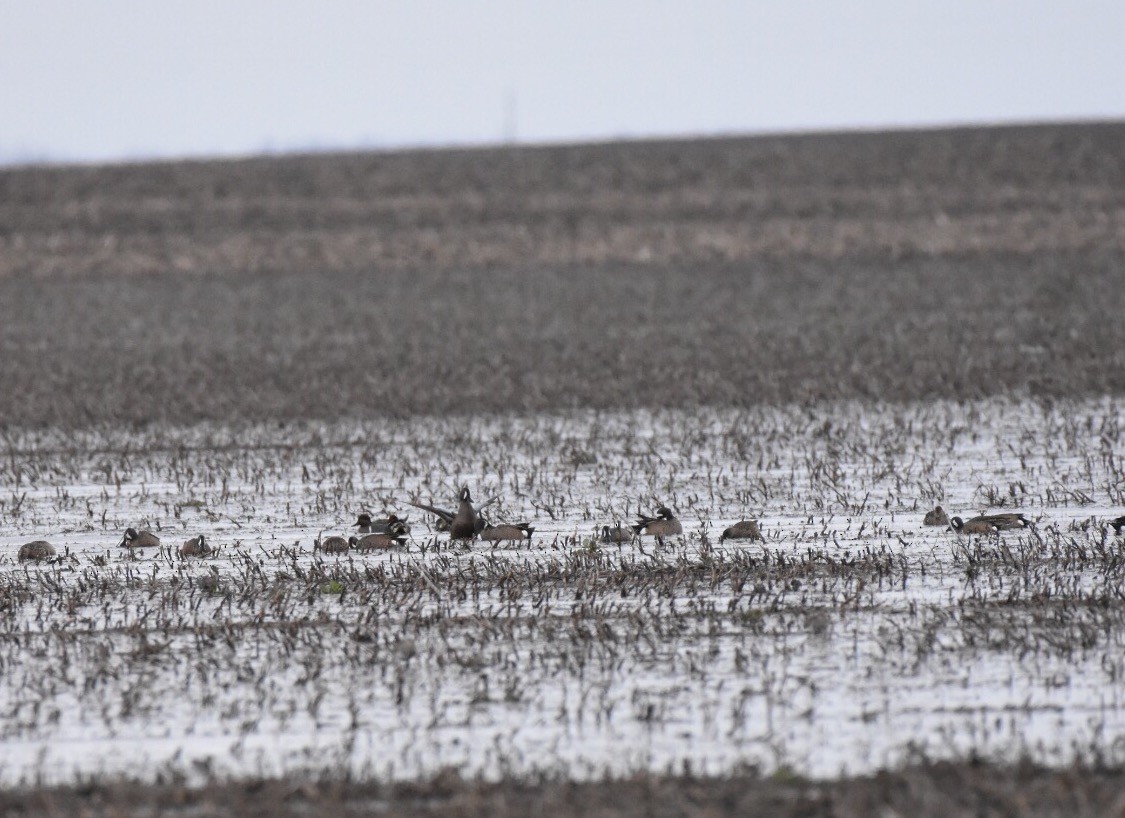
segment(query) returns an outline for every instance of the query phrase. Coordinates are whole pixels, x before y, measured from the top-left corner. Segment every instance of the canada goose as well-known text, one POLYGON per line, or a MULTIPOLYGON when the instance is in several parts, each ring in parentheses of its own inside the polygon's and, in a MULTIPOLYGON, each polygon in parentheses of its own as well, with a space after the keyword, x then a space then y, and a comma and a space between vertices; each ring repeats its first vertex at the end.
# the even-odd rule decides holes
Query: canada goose
POLYGON ((406 538, 407 530, 405 525, 401 520, 392 523, 389 531, 372 533, 362 537, 351 536, 348 541, 351 547, 361 550, 385 549, 406 545, 406 538))
MULTIPOLYGON (((464 512, 466 503, 471 511, 475 520, 474 524, 474 534, 479 534, 484 527, 485 523, 479 515, 480 511, 498 500, 500 496, 495 496, 478 506, 472 506, 469 490, 466 486, 460 493, 460 504, 456 513, 429 505, 409 501, 409 505, 425 510, 438 516, 439 520, 434 529, 442 532, 450 530, 456 517, 464 512)), ((473 535, 455 536, 451 534, 451 539, 471 539, 473 535)))
POLYGON ((198 536, 185 541, 180 548, 179 552, 181 557, 200 557, 209 555, 212 551, 211 547, 206 541, 204 535, 200 534, 198 536))
POLYGON ((160 541, 157 536, 146 530, 138 533, 136 529, 130 527, 125 531, 123 539, 119 547, 137 548, 156 547, 160 546, 160 541))
POLYGON ((619 526, 611 527, 607 525, 602 527, 601 534, 601 541, 608 543, 620 543, 631 542, 636 534, 632 528, 619 526))
POLYGON ((744 539, 765 541, 758 524, 758 520, 743 520, 725 529, 720 536, 720 541, 731 539, 744 539))
POLYGON ((1110 522, 1113 527, 1116 535, 1121 535, 1123 526, 1125 528, 1125 516, 1121 516, 1110 522))
POLYGON ((494 542, 512 540, 530 540, 535 529, 527 523, 513 524, 485 525, 480 533, 481 539, 494 542))
POLYGON ((56 552, 53 546, 49 542, 40 540, 30 542, 21 546, 18 552, 18 560, 22 562, 25 561, 39 561, 51 559, 56 556, 56 552))
POLYGON ((314 550, 319 550, 328 553, 340 553, 345 552, 349 549, 350 545, 348 540, 340 536, 331 536, 320 540, 314 540, 314 550))
POLYGON ((950 522, 949 518, 940 505, 925 514, 923 522, 924 526, 948 526, 950 522))
POLYGON ((355 525, 359 534, 384 533, 390 533, 392 527, 400 523, 405 529, 403 533, 409 533, 409 527, 405 518, 400 518, 394 513, 389 514, 388 517, 381 519, 373 519, 369 513, 362 513, 358 515, 355 525))
POLYGON ((954 516, 950 521, 950 527, 959 535, 990 535, 997 534, 1000 530, 996 524, 980 517, 973 518, 967 521, 963 521, 959 516, 954 516))
POLYGON ((675 517, 670 509, 664 505, 657 509, 655 517, 638 516, 638 523, 633 526, 633 530, 639 535, 648 534, 656 537, 658 542, 663 546, 665 537, 678 535, 682 535, 682 525, 675 517))

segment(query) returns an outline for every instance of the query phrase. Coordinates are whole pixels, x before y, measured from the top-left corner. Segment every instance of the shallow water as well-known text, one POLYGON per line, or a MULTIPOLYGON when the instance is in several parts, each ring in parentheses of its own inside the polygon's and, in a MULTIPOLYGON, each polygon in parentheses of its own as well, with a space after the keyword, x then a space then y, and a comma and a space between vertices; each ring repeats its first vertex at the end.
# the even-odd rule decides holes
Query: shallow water
POLYGON ((0 635, 0 780, 67 780, 95 773, 199 777, 328 768, 395 778, 427 776, 447 767, 491 777, 540 771, 583 777, 642 770, 719 773, 750 766, 819 776, 863 772, 925 756, 1029 757, 1051 765, 1082 759, 1124 760, 1125 622, 1120 546, 1105 521, 1122 514, 1122 404, 1105 400, 1047 405, 1030 401, 762 408, 745 411, 647 412, 259 427, 6 433, 0 470, 0 603, 7 613, 0 635), (498 494, 491 518, 536 524, 531 545, 451 547, 407 499, 451 507, 462 483, 481 500, 498 494), (335 556, 312 551, 316 536, 345 532, 362 510, 410 512, 411 542, 403 551, 335 556), (979 544, 920 523, 934 502, 966 517, 989 508, 1018 509, 1037 521, 1035 529, 979 544), (602 545, 593 534, 662 502, 676 509, 685 537, 667 544, 602 545), (20 543, 46 537, 68 556, 53 566, 15 563, 20 543), (768 543, 718 542, 722 528, 745 516, 760 518, 768 543), (126 526, 152 528, 170 548, 134 553, 116 547, 126 526), (222 548, 215 558, 182 562, 172 551, 198 532, 222 548))

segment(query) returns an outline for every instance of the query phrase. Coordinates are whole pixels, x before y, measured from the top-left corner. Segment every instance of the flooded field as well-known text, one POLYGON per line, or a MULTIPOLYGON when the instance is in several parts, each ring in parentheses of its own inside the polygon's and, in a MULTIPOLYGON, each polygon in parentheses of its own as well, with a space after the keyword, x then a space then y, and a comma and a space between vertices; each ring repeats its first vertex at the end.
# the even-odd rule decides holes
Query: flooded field
POLYGON ((726 775, 752 771, 832 777, 941 758, 1120 764, 1125 756, 1125 558, 1108 520, 1125 513, 1121 400, 1044 401, 996 399, 962 403, 823 403, 742 409, 644 410, 248 426, 203 425, 102 432, 6 432, 0 445, 0 782, 70 782, 98 774, 186 780, 328 770, 384 780, 416 780, 449 770, 494 779, 543 774, 580 779, 638 772, 726 775), (531 543, 452 545, 409 500, 451 508, 461 485, 469 485, 493 521, 534 523, 531 543), (349 532, 362 511, 409 516, 407 547, 374 553, 314 551, 314 539, 349 532), (1023 511, 1034 528, 973 540, 921 522, 935 504, 966 518, 989 509, 1023 511), (664 504, 683 522, 683 537, 607 545, 595 533, 664 504), (722 529, 742 518, 758 519, 767 542, 719 541, 722 529), (51 540, 62 559, 48 564, 16 562, 21 543, 51 540), (163 545, 135 552, 118 546, 127 527, 152 529, 163 545), (201 533, 220 550, 206 559, 181 559, 179 545, 201 533))
POLYGON ((1125 605, 1121 540, 1108 523, 1125 512, 1121 430, 1125 389, 1125 327, 1108 302, 1125 268, 1125 123, 1107 122, 900 132, 747 137, 0 170, 0 812, 26 814, 339 815, 343 814, 512 815, 1108 815, 1122 812, 1125 605), (451 509, 466 485, 494 523, 532 523, 532 541, 454 545, 413 502, 451 509), (359 513, 408 515, 411 530, 404 547, 374 552, 313 550, 316 539, 352 533, 359 513), (921 521, 939 503, 952 515, 1022 511, 1034 526, 972 541, 921 521), (666 504, 681 520, 683 536, 609 544, 595 535, 666 504), (55 562, 18 562, 20 547, 45 538, 59 551, 55 562), (723 529, 756 518, 766 541, 721 540, 723 529), (128 526, 160 536, 159 548, 119 548, 128 526), (202 534, 218 553, 181 559, 180 544, 202 534))

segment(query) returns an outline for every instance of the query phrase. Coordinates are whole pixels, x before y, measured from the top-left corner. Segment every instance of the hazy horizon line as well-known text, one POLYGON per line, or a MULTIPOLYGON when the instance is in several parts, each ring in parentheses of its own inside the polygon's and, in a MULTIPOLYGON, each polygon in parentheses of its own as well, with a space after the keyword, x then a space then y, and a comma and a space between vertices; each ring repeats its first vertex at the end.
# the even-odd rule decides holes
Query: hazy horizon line
POLYGON ((41 168, 83 168, 153 164, 232 162, 277 158, 373 153, 395 154, 399 153, 477 150, 498 150, 508 148, 541 148, 628 143, 692 141, 812 136, 838 134, 860 134, 1044 127, 1057 126, 1106 125, 1125 122, 1125 116, 1091 116, 1086 117, 950 120, 845 124, 834 127, 819 126, 766 128, 757 130, 672 131, 631 134, 627 133, 538 139, 504 138, 489 139, 380 141, 376 140, 349 143, 293 144, 278 147, 268 143, 257 149, 184 152, 137 151, 110 157, 90 158, 43 153, 32 149, 0 149, 0 171, 41 168))

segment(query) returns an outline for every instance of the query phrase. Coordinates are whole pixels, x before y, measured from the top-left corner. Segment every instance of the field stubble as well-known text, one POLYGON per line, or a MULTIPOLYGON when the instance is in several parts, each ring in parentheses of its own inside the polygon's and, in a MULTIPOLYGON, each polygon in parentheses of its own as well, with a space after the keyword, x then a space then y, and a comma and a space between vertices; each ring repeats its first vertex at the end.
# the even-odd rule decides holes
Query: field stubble
POLYGON ((0 422, 11 427, 163 422, 313 420, 490 412, 752 405, 820 400, 972 399, 1003 394, 1063 397, 1125 393, 1125 328, 1105 298, 1119 289, 1125 241, 1125 125, 1081 125, 307 157, 96 168, 0 170, 0 422))
POLYGON ((1051 764, 1121 762, 1124 688, 1122 578, 1125 562, 1106 522, 1121 504, 1125 481, 1117 456, 1123 413, 1112 400, 1050 404, 1022 401, 596 413, 246 427, 206 425, 68 434, 29 431, 7 435, 0 479, 8 568, 3 570, 0 603, 6 611, 0 645, 3 776, 12 783, 149 772, 178 780, 330 770, 362 780, 419 780, 448 769, 470 777, 598 777, 650 772, 855 774, 923 759, 974 756, 1051 764), (536 539, 518 547, 461 549, 432 536, 417 512, 408 549, 371 555, 313 553, 313 538, 345 530, 360 510, 402 510, 410 497, 445 501, 462 482, 502 500, 489 511, 495 519, 535 520, 536 539), (939 502, 952 511, 1017 507, 1037 519, 1036 529, 978 543, 919 526, 923 510, 939 502), (660 501, 678 509, 686 535, 670 546, 598 544, 593 532, 660 501), (718 544, 717 532, 747 513, 761 518, 766 544, 718 544), (55 565, 15 564, 19 542, 45 535, 67 554, 55 565), (114 547, 126 525, 151 527, 169 547, 136 555, 114 547), (223 549, 209 560, 181 561, 171 549, 201 531, 223 549))
POLYGON ((0 783, 24 785, 2 807, 31 812, 165 808, 228 814, 389 809, 430 814, 725 812, 816 815, 1044 813, 1114 815, 1122 753, 1122 555, 1105 522, 1125 505, 1120 458, 1125 331, 1106 295, 1119 291, 1125 240, 1123 125, 1107 124, 287 158, 100 168, 0 170, 0 630, 0 783), (336 556, 311 551, 317 535, 343 532, 359 511, 401 510, 411 497, 448 504, 462 483, 502 498, 493 518, 537 523, 530 546, 460 550, 431 535, 417 511, 406 551, 336 556), (939 501, 952 513, 1017 507, 1036 519, 1036 529, 978 543, 919 526, 923 511, 939 501), (677 508, 686 536, 669 547, 594 543, 594 531, 661 503, 677 508), (761 518, 766 544, 718 543, 725 525, 747 515, 761 518), (156 529, 166 547, 135 555, 114 547, 127 525, 156 529), (19 544, 45 536, 64 553, 55 565, 16 564, 19 544), (198 532, 221 549, 209 559, 181 562, 173 551, 198 532))

